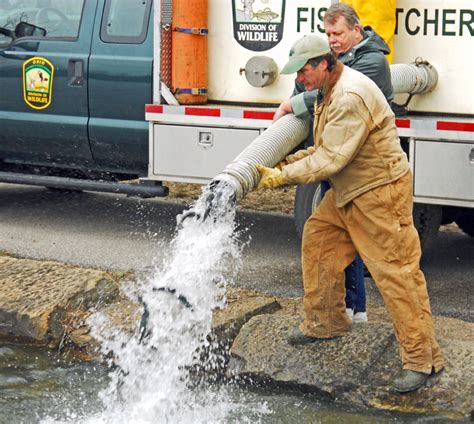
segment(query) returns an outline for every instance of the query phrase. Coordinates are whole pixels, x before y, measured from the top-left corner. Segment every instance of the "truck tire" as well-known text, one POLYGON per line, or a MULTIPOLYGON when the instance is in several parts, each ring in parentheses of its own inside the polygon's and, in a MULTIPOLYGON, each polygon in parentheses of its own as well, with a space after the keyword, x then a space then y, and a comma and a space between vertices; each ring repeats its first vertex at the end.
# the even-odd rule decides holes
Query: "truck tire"
POLYGON ((459 211, 458 215, 455 220, 456 224, 463 230, 463 232, 472 237, 474 237, 474 209, 464 209, 459 211))
POLYGON ((321 191, 319 182, 315 183, 298 185, 296 191, 294 209, 295 223, 297 234, 301 240, 302 237, 304 225, 314 209, 318 206, 321 201, 321 191))
POLYGON ((429 259, 433 252, 434 245, 440 225, 441 225, 443 212, 442 211, 442 206, 418 203, 413 204, 413 214, 414 224, 418 232, 420 240, 422 252, 422 259, 426 261, 429 259))
MULTIPOLYGON (((434 243, 442 220, 442 207, 437 205, 433 205, 414 203, 413 214, 414 224, 419 234, 423 255, 423 259, 427 260, 432 252, 434 243)), ((299 237, 302 237, 304 225, 314 209, 318 206, 321 200, 319 183, 298 185, 296 191, 294 210, 295 222, 296 230, 299 237)))

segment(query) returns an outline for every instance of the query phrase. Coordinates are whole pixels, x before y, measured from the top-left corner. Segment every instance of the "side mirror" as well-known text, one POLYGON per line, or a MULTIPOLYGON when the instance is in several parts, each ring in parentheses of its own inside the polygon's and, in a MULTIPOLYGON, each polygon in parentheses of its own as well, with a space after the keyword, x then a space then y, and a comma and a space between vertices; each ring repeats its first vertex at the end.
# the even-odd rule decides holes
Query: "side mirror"
POLYGON ((45 37, 47 32, 46 29, 37 26, 27 22, 19 22, 15 28, 15 37, 13 38, 28 37, 45 37))
POLYGON ((11 38, 13 40, 15 39, 15 35, 14 31, 6 28, 1 27, 0 30, 0 34, 5 35, 7 37, 11 38))

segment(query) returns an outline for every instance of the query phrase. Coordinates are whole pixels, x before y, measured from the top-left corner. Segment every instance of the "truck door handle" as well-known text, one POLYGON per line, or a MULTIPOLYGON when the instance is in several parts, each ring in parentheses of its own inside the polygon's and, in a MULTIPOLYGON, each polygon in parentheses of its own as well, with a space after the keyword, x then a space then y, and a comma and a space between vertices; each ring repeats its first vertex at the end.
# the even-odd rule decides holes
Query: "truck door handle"
POLYGON ((79 59, 70 59, 68 63, 68 86, 79 87, 83 86, 84 82, 84 64, 83 60, 79 59))

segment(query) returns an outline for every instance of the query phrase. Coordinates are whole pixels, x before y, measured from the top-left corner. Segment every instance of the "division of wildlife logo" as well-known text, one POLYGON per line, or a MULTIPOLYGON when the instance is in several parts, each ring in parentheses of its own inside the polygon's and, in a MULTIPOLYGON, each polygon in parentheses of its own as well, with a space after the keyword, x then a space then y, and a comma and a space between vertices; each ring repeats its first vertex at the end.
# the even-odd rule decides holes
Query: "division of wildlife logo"
POLYGON ((285 0, 232 0, 233 11, 234 38, 240 45, 249 50, 256 51, 264 51, 272 48, 280 42, 283 34, 285 4, 285 0))
POLYGON ((54 72, 54 65, 46 59, 39 57, 33 57, 23 63, 23 78, 24 100, 32 108, 39 110, 47 108, 51 104, 52 96, 52 88, 54 72))

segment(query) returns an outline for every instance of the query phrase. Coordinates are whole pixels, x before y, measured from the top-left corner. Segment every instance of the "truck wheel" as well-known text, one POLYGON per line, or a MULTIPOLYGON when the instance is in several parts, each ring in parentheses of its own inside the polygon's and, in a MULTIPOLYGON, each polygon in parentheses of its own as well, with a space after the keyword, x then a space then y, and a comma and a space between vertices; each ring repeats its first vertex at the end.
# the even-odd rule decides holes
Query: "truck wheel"
POLYGON ((424 260, 428 260, 432 253, 435 240, 442 221, 442 207, 438 205, 434 205, 415 203, 413 206, 413 214, 414 224, 418 232, 420 240, 422 252, 422 256, 424 260))
MULTIPOLYGON (((442 219, 442 207, 437 205, 432 205, 415 203, 413 210, 414 223, 419 235, 424 259, 426 260, 432 252, 433 247, 442 219)), ((296 231, 299 237, 302 237, 304 225, 314 209, 318 206, 321 201, 320 183, 307 184, 298 185, 296 191, 294 210, 296 231)), ((471 225, 471 231, 470 235, 474 235, 474 228, 469 221, 469 217, 466 213, 466 226, 471 225)), ((457 224, 464 230, 462 226, 457 224)))
POLYGON ((315 183, 298 185, 296 190, 294 210, 295 222, 296 230, 299 237, 302 238, 304 225, 306 221, 321 201, 321 191, 319 182, 315 183))
POLYGON ((474 237, 474 209, 464 209, 459 211, 459 215, 457 216, 455 221, 458 226, 468 235, 472 237, 474 237))
POLYGON ((459 208, 455 207, 445 206, 443 206, 442 211, 443 212, 441 225, 445 225, 453 223, 456 219, 459 213, 459 208))

